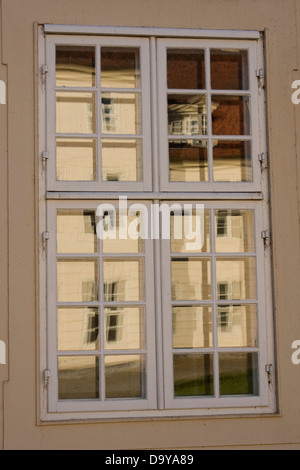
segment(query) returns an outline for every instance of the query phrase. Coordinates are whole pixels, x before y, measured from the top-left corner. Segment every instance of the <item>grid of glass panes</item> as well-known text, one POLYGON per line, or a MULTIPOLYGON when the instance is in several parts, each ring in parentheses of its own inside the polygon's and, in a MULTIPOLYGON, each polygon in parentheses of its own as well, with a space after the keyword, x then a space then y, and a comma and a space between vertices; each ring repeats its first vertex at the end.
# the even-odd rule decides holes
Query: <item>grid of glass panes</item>
MULTIPOLYGON (((258 395, 258 333, 256 263, 254 229, 254 209, 205 209, 203 218, 204 232, 202 248, 192 248, 190 236, 182 229, 183 237, 176 239, 176 232, 178 225, 183 227, 185 214, 174 213, 171 219, 171 240, 170 245, 171 269, 173 382, 174 398, 218 397, 234 395, 258 395), (222 217, 221 232, 219 221, 222 217)), ((195 231, 197 213, 194 209, 192 217, 195 231)))
POLYGON ((55 77, 56 103, 56 143, 55 147, 56 159, 55 180, 63 182, 130 182, 140 182, 143 178, 142 149, 143 145, 142 102, 142 85, 139 47, 94 45, 69 45, 55 45, 56 72, 55 77))
POLYGON ((221 48, 174 48, 168 47, 166 51, 168 130, 167 134, 169 159, 169 182, 187 182, 191 183, 204 182, 253 182, 251 147, 250 100, 248 62, 248 50, 221 48))
POLYGON ((101 400, 146 398, 146 333, 145 328, 146 316, 145 293, 145 253, 143 240, 131 238, 123 239, 119 236, 123 224, 130 227, 137 225, 137 216, 131 215, 119 217, 119 211, 104 211, 102 216, 96 218, 96 211, 92 209, 56 209, 57 282, 57 338, 58 400, 95 399, 101 400), (102 229, 103 237, 96 229, 96 221, 102 229))

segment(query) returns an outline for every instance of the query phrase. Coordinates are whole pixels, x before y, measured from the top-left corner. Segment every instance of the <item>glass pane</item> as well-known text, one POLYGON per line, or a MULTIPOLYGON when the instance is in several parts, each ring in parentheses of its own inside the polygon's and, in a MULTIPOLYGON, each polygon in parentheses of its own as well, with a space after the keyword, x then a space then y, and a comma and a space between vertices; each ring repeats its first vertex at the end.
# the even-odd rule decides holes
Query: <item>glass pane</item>
POLYGON ((97 260, 71 260, 57 260, 57 300, 60 302, 79 302, 96 301, 98 298, 98 265, 97 260))
POLYGON ((196 182, 207 181, 209 180, 207 155, 207 142, 203 140, 179 140, 181 141, 173 140, 169 140, 169 177, 170 181, 196 182))
POLYGON ((136 140, 130 139, 126 140, 106 139, 102 139, 102 177, 103 181, 142 181, 142 144, 140 140, 136 140))
POLYGON ((257 318, 256 305, 218 305, 218 347, 258 347, 257 328, 257 318))
POLYGON ((195 208, 191 211, 185 211, 184 214, 176 212, 171 212, 171 252, 180 253, 184 253, 193 251, 196 252, 210 252, 210 220, 209 216, 210 212, 209 210, 203 210, 198 212, 195 208))
POLYGON ((144 231, 147 227, 143 227, 144 221, 142 213, 137 214, 127 215, 118 209, 112 206, 112 210, 105 210, 103 220, 101 227, 102 231, 98 229, 98 235, 103 241, 103 253, 142 253, 144 250, 144 231))
POLYGON ((250 106, 249 97, 235 96, 226 96, 214 95, 212 98, 212 133, 215 135, 250 135, 250 106))
POLYGON ((104 309, 105 323, 105 349, 112 350, 121 349, 125 350, 134 349, 143 349, 145 346, 145 313, 143 307, 137 307, 131 306, 129 307, 122 307, 106 308, 104 309))
POLYGON ((247 141, 214 141, 213 152, 213 177, 214 181, 247 182, 252 181, 252 173, 251 150, 251 143, 247 141))
POLYGON ((91 210, 57 210, 57 253, 97 253, 97 241, 95 219, 95 211, 91 210))
POLYGON ((210 259, 201 258, 177 258, 172 260, 171 264, 172 280, 172 300, 209 300, 211 297, 211 276, 210 259))
POLYGON ((99 372, 98 358, 94 356, 67 356, 58 358, 58 389, 59 399, 84 399, 99 398, 99 372))
POLYGON ((91 181, 96 180, 96 139, 76 139, 58 138, 56 141, 56 179, 62 181, 91 181))
POLYGON ((105 374, 106 398, 145 398, 146 393, 145 386, 145 358, 141 355, 111 355, 105 357, 105 374))
POLYGON ((256 264, 254 256, 245 258, 217 258, 216 263, 217 293, 218 300, 229 300, 252 299, 256 299, 256 264))
POLYGON ((86 134, 95 133, 96 129, 95 104, 95 95, 91 93, 79 92, 56 92, 56 133, 73 133, 86 134))
POLYGON ((141 134, 141 98, 139 93, 102 93, 101 98, 102 126, 102 133, 113 134, 141 134))
POLYGON ((181 354, 179 355, 174 355, 173 361, 174 381, 174 393, 175 397, 190 396, 198 396, 213 395, 213 354, 181 354))
POLYGON ((95 87, 95 48, 86 46, 64 46, 56 46, 56 86, 65 87, 95 87))
POLYGON ((207 135, 206 100, 206 96, 198 94, 196 95, 168 95, 168 133, 171 135, 207 135))
POLYGON ((168 49, 167 54, 167 82, 168 88, 179 89, 205 89, 205 74, 204 51, 195 49, 168 49))
POLYGON ((216 252, 255 252, 254 235, 254 211, 250 209, 248 210, 215 210, 215 246, 216 252))
POLYGON ((258 395, 258 357, 257 353, 219 353, 220 391, 220 395, 258 395))
POLYGON ((242 90, 247 90, 249 86, 248 79, 248 56, 247 51, 222 49, 218 50, 211 50, 210 58, 211 66, 211 88, 216 89, 233 90, 237 89, 242 90))
POLYGON ((120 88, 136 88, 140 87, 140 75, 139 52, 139 48, 111 47, 101 47, 101 87, 120 88))
POLYGON ((178 307, 173 307, 172 312, 173 336, 173 348, 193 348, 212 347, 212 308, 208 306, 182 306, 178 307))
POLYGON ((104 279, 104 299, 106 302, 129 301, 137 301, 144 300, 144 259, 126 259, 105 260, 103 263, 104 279))
POLYGON ((98 309, 85 307, 82 308, 78 307, 73 308, 58 308, 58 315, 57 319, 58 325, 58 350, 62 351, 91 350, 95 350, 99 348, 99 332, 98 309))

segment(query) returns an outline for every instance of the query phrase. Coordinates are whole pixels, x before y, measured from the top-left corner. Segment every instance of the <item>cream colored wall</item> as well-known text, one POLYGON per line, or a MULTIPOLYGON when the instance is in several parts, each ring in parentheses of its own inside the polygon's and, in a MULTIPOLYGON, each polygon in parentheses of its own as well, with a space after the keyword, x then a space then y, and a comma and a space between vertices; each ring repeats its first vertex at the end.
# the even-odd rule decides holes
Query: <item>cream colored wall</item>
POLYGON ((294 0, 138 0, 12 0, 2 0, 2 24, 0 78, 8 82, 8 104, 0 107, 0 208, 1 212, 0 275, 1 312, 0 325, 1 339, 7 340, 9 366, 0 365, 0 449, 75 449, 180 448, 285 448, 300 449, 300 367, 291 362, 291 343, 300 337, 300 288, 299 200, 300 174, 299 162, 300 142, 300 108, 291 103, 291 82, 300 78, 300 43, 297 39, 300 29, 300 0, 294 0), (273 416, 168 420, 52 425, 40 424, 38 407, 39 363, 36 262, 37 246, 36 194, 37 159, 35 110, 36 103, 34 22, 67 24, 128 26, 266 30, 268 119, 272 208, 275 307, 279 414, 273 416), (7 286, 7 248, 9 255, 9 292, 7 286), (8 119, 7 128, 5 123, 6 111, 8 119), (8 168, 8 185, 5 181, 8 168))

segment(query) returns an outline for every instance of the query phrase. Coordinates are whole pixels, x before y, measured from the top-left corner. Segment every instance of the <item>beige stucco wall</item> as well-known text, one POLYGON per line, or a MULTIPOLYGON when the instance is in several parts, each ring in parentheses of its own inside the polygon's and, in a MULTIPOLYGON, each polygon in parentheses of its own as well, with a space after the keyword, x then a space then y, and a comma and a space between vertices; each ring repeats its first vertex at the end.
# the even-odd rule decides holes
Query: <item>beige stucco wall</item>
POLYGON ((291 85, 293 80, 300 79, 300 0, 157 0, 2 0, 1 21, 1 52, 0 78, 8 84, 8 104, 0 106, 0 304, 0 340, 6 340, 9 364, 0 366, 0 449, 98 449, 159 448, 163 449, 222 448, 285 448, 300 449, 300 365, 294 365, 291 360, 291 343, 300 337, 300 288, 299 200, 300 174, 299 162, 300 144, 300 107, 291 103, 291 85), (40 424, 38 408, 38 314, 36 292, 36 251, 37 237, 36 214, 36 123, 35 119, 36 95, 34 76, 36 54, 34 36, 34 22, 67 24, 224 29, 266 30, 268 126, 273 237, 274 289, 278 391, 278 414, 266 417, 199 418, 193 419, 73 424, 40 424))

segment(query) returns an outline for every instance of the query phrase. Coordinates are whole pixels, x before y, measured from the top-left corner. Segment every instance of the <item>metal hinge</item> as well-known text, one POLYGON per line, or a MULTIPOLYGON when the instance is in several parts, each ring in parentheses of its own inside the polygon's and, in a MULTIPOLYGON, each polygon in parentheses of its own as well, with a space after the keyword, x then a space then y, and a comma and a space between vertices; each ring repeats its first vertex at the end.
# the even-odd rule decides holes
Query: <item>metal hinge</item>
POLYGON ((46 386, 48 385, 51 375, 51 373, 50 369, 45 369, 44 371, 43 378, 45 387, 46 386))
POLYGON ((49 152, 47 151, 43 151, 42 154, 42 159, 43 163, 46 163, 47 159, 48 161, 49 156, 49 152))
POLYGON ((259 88, 264 88, 264 70, 261 68, 256 70, 256 75, 259 81, 259 88))
POLYGON ((262 154, 258 154, 258 159, 261 164, 261 169, 266 168, 268 167, 267 160, 267 155, 264 153, 260 153, 262 154))
POLYGON ((261 238, 263 239, 264 243, 265 246, 269 246, 271 243, 270 233, 269 230, 265 230, 261 232, 261 238))
POLYGON ((48 72, 48 65, 44 64, 41 66, 41 72, 42 76, 45 76, 48 72))
POLYGON ((49 239, 50 235, 48 231, 44 231, 42 234, 42 238, 43 250, 47 249, 46 248, 46 244, 49 239))
POLYGON ((270 385, 271 381, 271 378, 273 370, 273 365, 270 363, 265 365, 265 371, 268 375, 268 382, 270 385))

